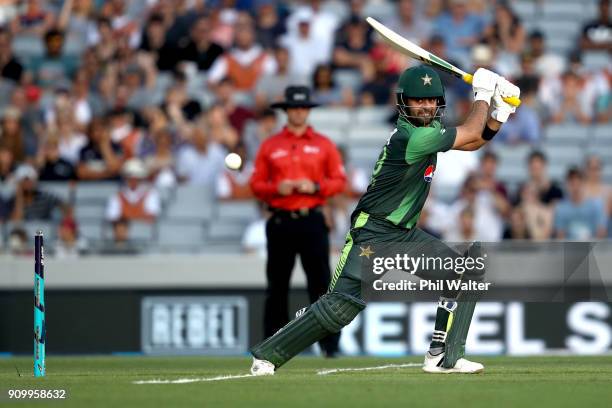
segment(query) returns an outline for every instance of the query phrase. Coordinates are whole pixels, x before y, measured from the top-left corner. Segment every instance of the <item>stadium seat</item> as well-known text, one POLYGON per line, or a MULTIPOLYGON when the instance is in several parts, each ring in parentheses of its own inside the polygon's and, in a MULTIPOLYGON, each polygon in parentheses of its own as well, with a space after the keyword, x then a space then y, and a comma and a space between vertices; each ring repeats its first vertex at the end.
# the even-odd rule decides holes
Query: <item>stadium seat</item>
MULTIPOLYGON (((582 19, 576 19, 574 15, 569 15, 561 18, 540 19, 539 24, 539 29, 545 33, 547 41, 555 35, 558 35, 564 37, 568 37, 572 34, 576 34, 579 30, 582 23, 582 19)), ((581 5, 575 4, 579 7, 581 5)))
POLYGON ((393 110, 387 106, 374 106, 370 107, 366 107, 358 108, 355 111, 355 125, 378 125, 382 126, 385 125, 389 128, 393 127, 388 122, 389 117, 393 114, 393 110))
POLYGON ((326 126, 336 128, 344 127, 349 125, 352 119, 352 114, 350 109, 344 108, 327 108, 323 109, 315 109, 310 112, 309 120, 315 129, 322 129, 326 126))
POLYGON ((39 36, 23 35, 18 35, 13 38, 12 45, 13 52, 19 57, 28 60, 34 57, 38 57, 44 55, 44 51, 45 52, 42 40, 39 36))
POLYGON ((347 136, 347 132, 346 128, 332 127, 328 125, 315 129, 338 145, 346 144, 348 138, 347 136))
POLYGON ((202 246, 204 243, 204 229, 202 223, 198 222, 179 222, 164 220, 158 222, 158 238, 157 243, 160 248, 185 249, 195 249, 202 246))
POLYGON ((547 156, 548 162, 552 164, 573 165, 580 165, 582 162, 584 157, 585 151, 584 149, 578 146, 558 146, 549 144, 545 144, 542 149, 547 156))
POLYGON ((250 221, 256 219, 260 216, 255 200, 249 200, 247 201, 221 201, 217 203, 215 212, 216 216, 215 218, 220 220, 229 219, 236 219, 250 221))
POLYGON ((538 27, 539 19, 535 17, 532 15, 528 15, 526 16, 522 16, 522 24, 527 32, 529 33, 533 31, 538 29, 538 27))
POLYGON ((349 88, 353 90, 356 94, 362 85, 362 78, 360 73, 356 71, 343 69, 344 70, 336 70, 333 74, 333 78, 336 84, 342 89, 349 88))
POLYGON ((561 163, 549 162, 548 170, 548 174, 551 179, 557 181, 562 184, 564 183, 567 172, 571 166, 568 166, 561 163))
POLYGON ((519 166, 523 166, 526 162, 529 154, 534 148, 529 145, 522 145, 510 146, 498 143, 493 143, 492 149, 498 156, 499 161, 501 165, 519 166))
POLYGON ((595 156, 600 158, 604 164, 608 163, 612 166, 612 144, 601 146, 591 146, 586 149, 586 156, 595 156))
POLYGON ((373 168, 379 155, 381 151, 380 147, 353 145, 349 145, 348 152, 348 162, 354 165, 368 170, 369 171, 373 168))
POLYGON ((186 85, 187 89, 188 96, 196 96, 200 92, 207 89, 207 76, 205 72, 198 71, 195 75, 189 77, 186 85))
POLYGON ((78 55, 82 54, 85 50, 87 46, 85 38, 81 38, 70 35, 66 37, 66 41, 63 49, 66 54, 71 55, 78 55))
POLYGON ((442 188, 437 188, 435 181, 432 184, 432 190, 430 194, 437 200, 444 203, 449 204, 456 200, 459 195, 460 191, 461 185, 455 184, 456 185, 449 184, 442 188))
POLYGON ((210 188, 200 186, 182 185, 177 187, 174 201, 169 204, 166 215, 170 219, 177 219, 186 218, 202 220, 209 219, 212 213, 214 194, 210 188))
POLYGON ((583 125, 567 123, 565 124, 553 124, 549 125, 544 129, 544 133, 546 141, 567 145, 584 145, 588 138, 590 131, 589 127, 583 125))
POLYGON ((598 140, 606 140, 611 142, 612 144, 612 124, 601 124, 593 127, 593 134, 595 139, 598 140))
POLYGON ((103 225, 104 221, 100 220, 94 221, 83 220, 85 221, 79 221, 78 226, 78 232, 79 236, 85 238, 89 242, 96 242, 100 241, 103 237, 103 225))
POLYGON ((34 236, 37 231, 41 230, 46 238, 52 239, 56 238, 57 227, 57 223, 50 221, 25 221, 20 225, 28 232, 29 236, 34 236))
POLYGON ((572 15, 564 18, 558 18, 544 19, 539 21, 537 27, 539 29, 544 33, 546 40, 546 45, 548 49, 560 53, 565 54, 575 47, 581 24, 582 24, 580 19, 576 20, 572 15))
MULTIPOLYGON (((279 109, 275 109, 274 111, 276 116, 276 119, 279 124, 285 124, 287 121, 287 116, 285 112, 283 110, 279 109)), ((313 112, 312 110, 310 115, 316 110, 316 109, 313 112)), ((311 116, 309 116, 309 121, 311 117, 311 116)))
POLYGON ((524 181, 528 177, 527 166, 501 162, 497 170, 497 177, 501 180, 507 183, 519 183, 524 181))
POLYGON ((130 223, 129 231, 129 235, 131 239, 138 241, 147 242, 154 242, 157 238, 157 224, 138 221, 130 223))
POLYGON ((524 1, 526 0, 520 0, 512 3, 512 7, 514 12, 523 18, 529 16, 536 14, 536 5, 534 1, 530 0, 524 1))
POLYGON ((322 3, 321 9, 333 14, 340 20, 338 21, 344 21, 349 15, 349 7, 345 2, 341 1, 327 1, 322 3))
MULTIPOLYGON (((154 88, 152 92, 152 103, 157 104, 161 103, 165 97, 166 91, 173 83, 173 77, 171 73, 163 71, 157 72, 154 88)), ((194 97, 198 95, 190 95, 188 87, 188 95, 194 97)))
POLYGON ((395 15, 397 10, 397 4, 390 2, 376 2, 370 1, 366 3, 364 8, 363 15, 370 16, 382 21, 391 17, 395 15))
POLYGON ((47 192, 55 196, 61 200, 65 203, 71 203, 74 199, 74 191, 71 187, 71 184, 68 182, 56 182, 44 181, 39 183, 39 188, 43 191, 47 192))
POLYGON ((568 37, 557 36, 556 34, 546 41, 546 46, 549 51, 562 55, 570 51, 575 47, 576 43, 575 35, 567 36, 568 37))
MULTIPOLYGON (((232 100, 238 105, 249 106, 253 106, 254 104, 254 98, 252 94, 248 92, 241 92, 235 91, 232 96, 232 100)), ((203 105, 206 106, 210 106, 208 105, 203 105)))
POLYGON ((81 182, 77 184, 76 191, 76 201, 77 205, 84 204, 90 204, 105 205, 108 199, 119 190, 119 183, 115 182, 81 182))
POLYGON ((195 95, 191 95, 195 99, 198 101, 203 109, 206 109, 213 105, 215 101, 215 97, 214 95, 210 90, 206 89, 202 89, 195 95))
POLYGON ((604 166, 602 173, 602 177, 604 182, 608 184, 612 184, 612 166, 604 166))
POLYGON ((26 233, 29 244, 32 243, 32 247, 33 249, 34 236, 40 229, 43 233, 44 239, 44 243, 47 248, 52 248, 57 238, 57 223, 53 221, 39 220, 30 220, 32 221, 14 222, 7 222, 5 228, 5 233, 7 237, 13 229, 23 229, 26 233))
POLYGON ((551 1, 549 0, 541 2, 542 10, 545 19, 554 21, 555 19, 561 16, 565 17, 569 16, 572 17, 577 16, 581 16, 584 9, 584 5, 582 1, 578 2, 566 1, 551 1))
POLYGON ((587 51, 582 54, 582 60, 584 65, 588 68, 594 70, 604 69, 610 66, 611 62, 610 54, 604 51, 587 51))
POLYGON ((101 204, 89 203, 84 204, 77 202, 74 208, 74 215, 77 220, 88 220, 93 221, 98 220, 103 220, 105 216, 105 205, 101 204))
MULTIPOLYGON (((17 85, 12 80, 4 79, 0 78, 0 95, 10 95, 13 91, 17 85)), ((10 106, 10 99, 7 97, 3 98, 0 98, 0 117, 4 117, 4 111, 9 104, 10 106)))
POLYGON ((223 221, 215 221, 210 224, 207 230, 207 240, 212 244, 234 242, 240 242, 243 234, 247 226, 247 224, 243 222, 230 222, 225 220, 223 221))
POLYGON ((155 87, 157 90, 161 90, 165 92, 165 90, 169 88, 172 85, 173 81, 173 77, 171 73, 163 71, 159 71, 156 77, 155 87))
POLYGON ((386 143, 387 139, 391 136, 392 126, 382 125, 367 126, 356 126, 351 128, 349 132, 349 140, 351 144, 356 142, 362 144, 375 145, 381 147, 386 143))

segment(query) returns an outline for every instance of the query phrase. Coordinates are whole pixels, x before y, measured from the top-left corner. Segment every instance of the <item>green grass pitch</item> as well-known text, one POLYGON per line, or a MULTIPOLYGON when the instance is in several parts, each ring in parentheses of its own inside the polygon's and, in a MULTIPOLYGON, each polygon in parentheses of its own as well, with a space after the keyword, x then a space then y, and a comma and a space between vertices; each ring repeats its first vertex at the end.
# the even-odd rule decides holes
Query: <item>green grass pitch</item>
POLYGON ((197 378, 247 374, 251 360, 245 357, 52 357, 47 359, 47 377, 40 379, 32 378, 31 358, 0 358, 0 406, 35 407, 50 405, 61 407, 240 407, 412 407, 581 407, 612 407, 612 356, 589 357, 490 357, 478 359, 486 365, 486 373, 475 375, 443 375, 425 374, 417 367, 397 368, 363 371, 347 371, 318 376, 317 370, 340 368, 355 368, 420 362, 422 358, 391 358, 345 357, 329 360, 313 357, 297 357, 271 377, 253 377, 183 384, 133 384, 139 380, 197 378), (67 399, 59 401, 42 400, 17 401, 8 399, 8 389, 66 389, 67 399), (16 367, 23 375, 18 377, 16 367))

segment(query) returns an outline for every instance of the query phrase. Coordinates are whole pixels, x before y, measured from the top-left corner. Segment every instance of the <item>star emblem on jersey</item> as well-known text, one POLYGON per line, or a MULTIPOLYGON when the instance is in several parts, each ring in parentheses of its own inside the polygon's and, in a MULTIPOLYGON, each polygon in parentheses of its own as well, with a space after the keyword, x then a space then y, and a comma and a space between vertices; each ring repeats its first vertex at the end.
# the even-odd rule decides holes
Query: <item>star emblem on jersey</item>
POLYGON ((421 77, 421 78, 423 81, 423 85, 427 85, 431 86, 432 85, 431 80, 432 82, 432 77, 429 77, 427 73, 424 77, 421 77))
POLYGON ((425 182, 429 183, 432 181, 434 174, 435 170, 435 166, 433 165, 429 165, 426 169, 423 176, 424 176, 424 178, 425 182))
POLYGON ((359 257, 365 256, 366 257, 369 259, 372 254, 374 254, 374 252, 371 248, 370 246, 365 247, 361 247, 360 245, 361 254, 360 252, 359 257))

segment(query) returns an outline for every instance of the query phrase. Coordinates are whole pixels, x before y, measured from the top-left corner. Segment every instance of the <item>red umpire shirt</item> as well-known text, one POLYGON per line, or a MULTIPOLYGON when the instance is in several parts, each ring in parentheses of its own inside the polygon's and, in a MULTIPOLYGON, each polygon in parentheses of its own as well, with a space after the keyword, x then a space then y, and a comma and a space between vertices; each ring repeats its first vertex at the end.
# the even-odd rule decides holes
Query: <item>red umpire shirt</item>
POLYGON ((265 141, 260 148, 255 161, 255 169, 250 181, 250 185, 255 195, 273 208, 290 211, 319 206, 324 204, 327 198, 343 191, 347 182, 341 157, 334 143, 324 136, 316 132, 309 126, 303 135, 299 136, 285 128, 277 134, 272 136, 265 141), (313 194, 306 194, 295 192, 286 196, 280 195, 278 191, 278 185, 283 180, 295 180, 308 179, 316 183, 318 191, 313 194))

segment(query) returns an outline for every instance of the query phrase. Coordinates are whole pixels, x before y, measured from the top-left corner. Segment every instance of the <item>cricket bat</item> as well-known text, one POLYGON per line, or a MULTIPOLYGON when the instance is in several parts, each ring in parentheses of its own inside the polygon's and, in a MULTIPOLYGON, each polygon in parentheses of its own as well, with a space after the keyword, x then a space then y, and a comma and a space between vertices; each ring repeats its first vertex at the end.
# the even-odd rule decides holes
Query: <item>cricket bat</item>
MULTIPOLYGON (((387 44, 401 53, 436 68, 460 78, 467 83, 471 84, 473 79, 473 75, 465 72, 433 54, 427 51, 403 37, 371 17, 367 17, 366 20, 381 36, 387 44)), ((522 101, 517 97, 508 97, 503 100, 513 106, 518 107, 522 101)))

